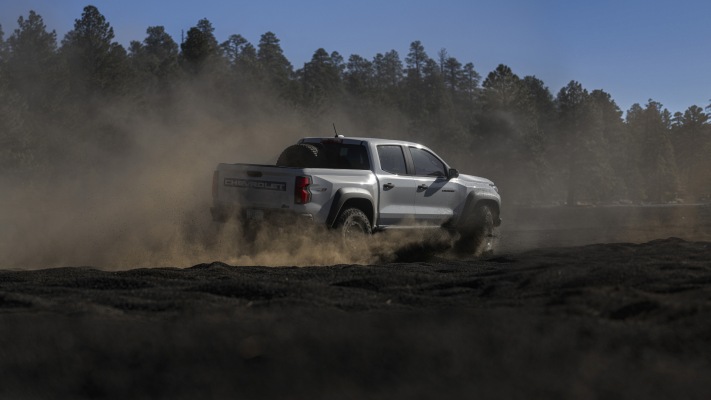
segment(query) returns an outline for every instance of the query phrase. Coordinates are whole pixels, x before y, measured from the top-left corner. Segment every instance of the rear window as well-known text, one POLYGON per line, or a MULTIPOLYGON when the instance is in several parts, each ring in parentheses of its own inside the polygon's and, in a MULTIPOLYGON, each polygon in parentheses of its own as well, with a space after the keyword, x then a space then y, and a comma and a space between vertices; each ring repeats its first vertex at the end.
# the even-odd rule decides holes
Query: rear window
POLYGON ((366 148, 362 145, 356 144, 347 144, 339 143, 335 142, 322 142, 317 145, 321 150, 325 158, 325 168, 346 169, 370 170, 370 164, 366 148))

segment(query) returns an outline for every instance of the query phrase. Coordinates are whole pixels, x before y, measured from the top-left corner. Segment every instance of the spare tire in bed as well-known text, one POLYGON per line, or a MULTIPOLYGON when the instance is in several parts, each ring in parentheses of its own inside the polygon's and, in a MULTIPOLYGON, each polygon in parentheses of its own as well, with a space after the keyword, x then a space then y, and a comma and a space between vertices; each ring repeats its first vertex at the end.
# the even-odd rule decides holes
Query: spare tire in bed
POLYGON ((281 154, 276 163, 277 166, 308 168, 317 168, 322 167, 323 163, 319 150, 316 146, 309 144, 297 144, 287 147, 281 154))

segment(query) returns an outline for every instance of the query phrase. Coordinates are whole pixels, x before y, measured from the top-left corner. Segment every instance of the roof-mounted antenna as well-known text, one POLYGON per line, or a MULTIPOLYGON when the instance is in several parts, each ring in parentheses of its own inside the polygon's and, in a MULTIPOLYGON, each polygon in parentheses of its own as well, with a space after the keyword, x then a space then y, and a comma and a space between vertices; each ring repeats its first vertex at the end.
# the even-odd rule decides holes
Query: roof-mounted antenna
POLYGON ((336 128, 335 123, 333 123, 333 125, 335 136, 333 137, 337 138, 340 137, 344 137, 343 135, 339 135, 336 128))

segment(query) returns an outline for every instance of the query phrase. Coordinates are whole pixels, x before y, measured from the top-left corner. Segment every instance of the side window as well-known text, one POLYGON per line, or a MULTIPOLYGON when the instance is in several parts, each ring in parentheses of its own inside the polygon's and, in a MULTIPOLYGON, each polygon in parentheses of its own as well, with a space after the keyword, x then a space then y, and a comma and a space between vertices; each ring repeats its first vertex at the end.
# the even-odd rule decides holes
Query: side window
POLYGON ((407 173, 405 160, 403 151, 401 146, 393 145, 383 145, 377 147, 378 155, 380 160, 381 168, 385 171, 395 174, 404 175, 407 173))
POLYGON ((440 177, 447 176, 444 164, 434 155, 426 150, 410 147, 409 149, 411 153, 415 169, 415 175, 420 176, 436 176, 440 177))
POLYGON ((361 169, 366 170, 370 169, 369 161, 367 156, 367 152, 364 146, 357 145, 355 146, 350 145, 341 147, 339 156, 342 162, 347 166, 343 168, 352 169, 361 169))

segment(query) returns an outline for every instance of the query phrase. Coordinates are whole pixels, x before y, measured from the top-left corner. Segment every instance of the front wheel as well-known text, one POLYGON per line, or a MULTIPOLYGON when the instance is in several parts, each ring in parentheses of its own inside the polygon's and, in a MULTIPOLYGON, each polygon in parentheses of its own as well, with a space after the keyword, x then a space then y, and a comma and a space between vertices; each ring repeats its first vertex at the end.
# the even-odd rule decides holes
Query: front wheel
MULTIPOLYGON (((368 237, 372 232, 372 228, 369 220, 362 210, 355 208, 348 208, 340 214, 336 222, 336 228, 338 231, 345 249, 355 253, 367 250, 367 241, 368 237)), ((361 256, 364 254, 356 254, 361 256)))
POLYGON ((494 215, 492 209, 486 205, 482 205, 475 208, 466 218, 462 226, 458 229, 459 237, 454 244, 454 250, 461 254, 471 254, 477 256, 488 256, 494 253, 497 242, 496 234, 494 224, 494 215))

